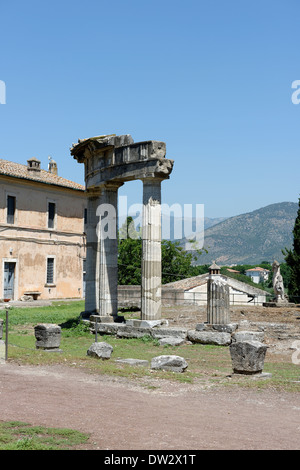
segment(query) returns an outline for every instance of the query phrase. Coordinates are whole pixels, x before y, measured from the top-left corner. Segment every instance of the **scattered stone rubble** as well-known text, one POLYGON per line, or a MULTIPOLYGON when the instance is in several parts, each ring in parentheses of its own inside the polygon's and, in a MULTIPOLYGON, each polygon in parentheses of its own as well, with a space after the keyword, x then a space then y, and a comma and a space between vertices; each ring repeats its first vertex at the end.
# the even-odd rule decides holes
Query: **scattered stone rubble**
MULTIPOLYGON (((260 331, 237 331, 238 327, 237 323, 221 324, 215 324, 201 323, 197 324, 194 330, 182 328, 174 328, 166 326, 166 321, 151 322, 136 320, 129 320, 124 323, 98 323, 96 316, 92 316, 90 320, 91 332, 95 334, 97 325, 97 333, 104 335, 114 335, 118 338, 141 338, 148 335, 154 339, 158 339, 160 345, 178 346, 184 343, 192 343, 209 344, 221 346, 229 346, 232 362, 233 372, 240 374, 258 374, 262 372, 267 346, 262 343, 264 340, 264 332, 260 331)), ((163 355, 152 359, 150 367, 155 370, 170 370, 174 372, 184 372, 188 365, 183 357, 171 355, 172 356, 163 355)), ((141 365, 147 367, 149 366, 148 361, 130 358, 128 359, 117 359, 116 362, 127 364, 134 366, 141 365)), ((105 343, 94 343, 90 348, 93 352, 87 354, 103 358, 102 353, 102 348, 105 343), (94 350, 101 347, 101 353, 94 350)))
POLYGON ((184 372, 188 366, 186 360, 182 357, 175 355, 163 355, 155 357, 151 360, 151 369, 156 370, 163 370, 175 372, 184 372))
POLYGON ((103 360, 107 360, 111 358, 111 355, 113 351, 113 347, 109 344, 105 342, 94 342, 89 348, 87 352, 87 355, 94 357, 99 358, 103 360))

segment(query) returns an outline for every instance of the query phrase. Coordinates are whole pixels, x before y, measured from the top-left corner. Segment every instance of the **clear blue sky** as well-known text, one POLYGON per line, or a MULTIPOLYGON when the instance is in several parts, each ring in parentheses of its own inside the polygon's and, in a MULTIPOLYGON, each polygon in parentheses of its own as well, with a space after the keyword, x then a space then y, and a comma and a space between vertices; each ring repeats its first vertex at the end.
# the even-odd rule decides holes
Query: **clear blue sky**
MULTIPOLYGON (((25 164, 29 157, 38 157, 46 170, 49 155, 56 159, 60 176, 83 183, 84 167, 70 157, 69 147, 79 139, 102 134, 131 134, 135 141, 148 140, 164 140, 167 145, 167 157, 175 160, 174 169, 169 181, 163 183, 163 203, 204 204, 206 217, 231 216, 254 210, 272 203, 287 201, 297 202, 300 192, 300 106, 292 103, 292 82, 300 79, 300 0, 162 0, 56 1, 11 0, 0 4, 1 27, 0 32, 1 56, 0 79, 6 83, 6 105, 0 105, 0 157, 25 164)), ((126 184, 120 191, 120 195, 128 195, 129 204, 141 202, 142 184, 138 182, 126 184)))

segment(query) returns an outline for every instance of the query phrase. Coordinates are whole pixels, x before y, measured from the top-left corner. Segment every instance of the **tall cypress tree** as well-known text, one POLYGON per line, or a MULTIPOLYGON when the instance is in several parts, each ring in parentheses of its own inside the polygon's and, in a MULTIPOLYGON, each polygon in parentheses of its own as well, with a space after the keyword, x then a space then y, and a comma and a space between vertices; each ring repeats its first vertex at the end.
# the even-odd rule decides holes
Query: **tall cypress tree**
POLYGON ((288 285, 288 293, 290 297, 298 303, 300 302, 300 197, 299 199, 299 205, 294 227, 293 232, 293 248, 289 250, 285 249, 286 250, 282 252, 285 256, 285 260, 290 269, 290 277, 288 285))

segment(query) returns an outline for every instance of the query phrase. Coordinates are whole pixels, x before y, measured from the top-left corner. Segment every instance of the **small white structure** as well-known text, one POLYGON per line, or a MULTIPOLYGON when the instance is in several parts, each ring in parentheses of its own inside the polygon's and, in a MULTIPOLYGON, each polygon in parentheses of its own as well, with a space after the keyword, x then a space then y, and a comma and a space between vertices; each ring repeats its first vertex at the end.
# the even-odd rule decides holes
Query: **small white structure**
MULTIPOLYGON (((268 292, 232 278, 221 274, 219 276, 226 282, 229 288, 230 305, 261 305, 266 302, 266 299, 269 294, 268 292)), ((205 273, 205 274, 163 285, 164 288, 184 290, 184 304, 203 305, 207 305, 207 284, 209 277, 209 273, 205 273)))
POLYGON ((267 269, 266 269, 259 267, 254 267, 256 268, 249 269, 246 271, 245 272, 246 275, 251 278, 252 281, 257 284, 268 280, 269 275, 270 271, 267 269))

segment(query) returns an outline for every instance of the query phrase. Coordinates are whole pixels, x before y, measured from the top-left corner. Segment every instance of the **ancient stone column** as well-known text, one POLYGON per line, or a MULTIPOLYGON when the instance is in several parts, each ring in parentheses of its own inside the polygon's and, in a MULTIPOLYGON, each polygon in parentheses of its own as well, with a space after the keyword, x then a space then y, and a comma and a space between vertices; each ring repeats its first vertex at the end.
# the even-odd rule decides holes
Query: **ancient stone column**
POLYGON ((143 215, 142 238, 142 275, 141 298, 141 319, 148 320, 156 320, 161 318, 161 179, 155 178, 143 179, 143 215))
POLYGON ((210 273, 209 278, 207 284, 207 322, 210 324, 226 324, 230 323, 229 312, 230 297, 229 296, 229 287, 226 281, 220 274, 220 268, 214 263, 210 268, 210 273))
POLYGON ((117 317, 118 311, 118 242, 117 235, 118 203, 118 189, 122 183, 107 183, 102 187, 101 204, 97 209, 99 218, 98 230, 99 250, 99 316, 110 316, 117 317))
MULTIPOLYGON (((85 139, 78 139, 78 143, 72 145, 71 154, 79 163, 84 163, 85 175, 85 187, 89 196, 88 225, 87 231, 86 292, 86 313, 96 313, 103 317, 108 315, 117 316, 117 238, 106 236, 101 227, 107 223, 105 214, 100 215, 102 220, 99 225, 96 215, 95 210, 98 205, 107 204, 115 208, 117 213, 117 188, 128 181, 139 180, 144 181, 144 227, 142 273, 142 319, 160 319, 161 313, 161 181, 169 179, 173 166, 174 161, 166 158, 166 146, 164 142, 152 140, 135 143, 130 135, 119 135, 112 134, 92 137, 85 139), (95 229, 96 225, 100 231, 98 237, 95 229)), ((108 224, 111 230, 114 225, 111 219, 108 224)))
POLYGON ((97 230, 99 219, 97 215, 97 209, 101 201, 101 193, 100 188, 96 190, 89 190, 88 193, 87 221, 86 226, 86 237, 87 241, 86 248, 86 276, 85 280, 86 284, 85 289, 85 313, 99 313, 99 276, 96 276, 99 262, 99 244, 97 230))
POLYGON ((85 311, 91 313, 96 313, 103 317, 108 315, 117 316, 117 291, 118 269, 117 264, 118 256, 117 233, 117 213, 118 189, 122 183, 107 183, 96 191, 92 191, 88 200, 87 229, 86 227, 87 238, 86 279, 86 292, 85 311))

